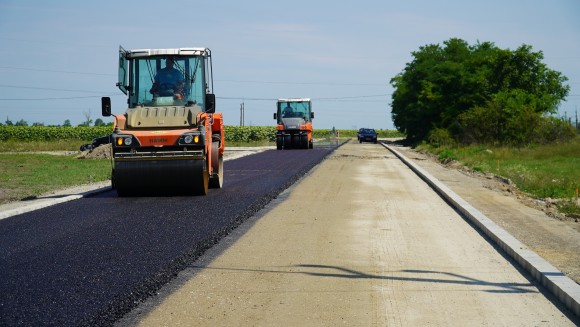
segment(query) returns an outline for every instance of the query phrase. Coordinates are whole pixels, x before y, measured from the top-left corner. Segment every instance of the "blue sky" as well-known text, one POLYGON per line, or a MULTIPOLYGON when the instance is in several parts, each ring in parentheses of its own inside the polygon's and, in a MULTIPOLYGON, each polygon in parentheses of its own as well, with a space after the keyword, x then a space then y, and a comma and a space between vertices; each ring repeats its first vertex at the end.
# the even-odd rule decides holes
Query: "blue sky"
POLYGON ((531 45, 534 51, 543 51, 548 68, 559 71, 569 78, 570 96, 560 107, 560 115, 575 118, 575 110, 580 110, 580 0, 498 0, 476 1, 461 0, 353 1, 231 1, 199 1, 191 0, 143 1, 0 0, 0 121, 23 119, 29 123, 61 124, 68 118, 74 126, 84 121, 87 114, 94 120, 101 117, 100 96, 111 96, 114 112, 124 112, 126 102, 124 96, 115 86, 117 75, 117 55, 119 44, 127 49, 148 48, 209 47, 212 51, 217 109, 224 113, 226 125, 238 125, 240 103, 245 102, 245 125, 269 126, 275 123, 272 116, 277 98, 312 97, 316 127, 350 129, 369 127, 394 130, 390 110, 392 88, 388 82, 412 60, 411 53, 428 44, 439 44, 455 36, 471 43, 491 41, 501 48, 515 49, 523 44, 531 45))

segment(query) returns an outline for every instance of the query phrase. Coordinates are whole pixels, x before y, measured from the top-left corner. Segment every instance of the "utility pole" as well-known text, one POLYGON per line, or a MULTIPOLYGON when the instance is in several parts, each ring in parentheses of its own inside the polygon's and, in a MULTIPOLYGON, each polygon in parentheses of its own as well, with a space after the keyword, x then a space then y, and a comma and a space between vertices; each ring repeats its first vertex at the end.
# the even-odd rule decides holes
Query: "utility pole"
POLYGON ((578 126, 578 106, 575 106, 576 110, 576 130, 580 130, 580 126, 578 126))
POLYGON ((244 126, 244 121, 245 117, 244 116, 245 114, 244 109, 245 111, 244 107, 244 103, 243 101, 240 105, 240 126, 244 126))

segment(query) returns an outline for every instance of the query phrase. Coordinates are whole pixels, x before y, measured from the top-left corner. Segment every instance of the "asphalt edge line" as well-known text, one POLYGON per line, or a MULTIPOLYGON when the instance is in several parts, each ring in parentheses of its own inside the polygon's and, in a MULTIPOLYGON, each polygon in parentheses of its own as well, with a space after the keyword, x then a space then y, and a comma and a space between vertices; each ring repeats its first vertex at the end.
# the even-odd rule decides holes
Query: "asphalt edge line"
POLYGON ((113 188, 110 186, 102 187, 77 194, 68 195, 61 198, 44 201, 26 206, 19 208, 10 209, 5 211, 0 212, 0 220, 21 214, 37 210, 62 203, 72 201, 99 193, 111 190, 113 188))
POLYGON ((386 144, 380 143, 386 148, 394 154, 456 209, 466 217, 496 244, 501 248, 521 266, 533 276, 538 282, 545 287, 560 301, 577 316, 580 316, 580 285, 575 282, 522 243, 467 202, 441 182, 393 148, 386 144))

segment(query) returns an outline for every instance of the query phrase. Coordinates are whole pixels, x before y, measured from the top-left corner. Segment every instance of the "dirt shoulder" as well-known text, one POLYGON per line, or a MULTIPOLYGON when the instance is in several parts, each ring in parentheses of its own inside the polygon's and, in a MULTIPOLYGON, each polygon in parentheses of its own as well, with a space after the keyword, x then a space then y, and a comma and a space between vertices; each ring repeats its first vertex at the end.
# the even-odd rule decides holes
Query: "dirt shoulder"
POLYGON ((552 204, 534 199, 519 191, 516 186, 496 176, 475 172, 454 162, 442 164, 432 155, 424 153, 390 142, 389 145, 394 146, 397 150, 438 179, 497 224, 576 282, 580 284, 580 222, 575 218, 566 217, 558 213, 552 204))

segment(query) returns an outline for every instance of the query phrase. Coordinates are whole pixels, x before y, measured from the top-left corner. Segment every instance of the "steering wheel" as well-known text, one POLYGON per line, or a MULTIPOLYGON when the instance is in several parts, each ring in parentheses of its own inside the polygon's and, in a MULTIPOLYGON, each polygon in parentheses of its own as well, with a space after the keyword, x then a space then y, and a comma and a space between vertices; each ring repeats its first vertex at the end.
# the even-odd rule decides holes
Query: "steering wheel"
POLYGON ((172 83, 164 82, 166 83, 160 83, 159 88, 159 89, 163 91, 167 91, 171 90, 171 92, 174 88, 176 86, 172 83))
POLYGON ((164 82, 166 83, 160 83, 158 88, 157 91, 161 96, 166 96, 173 95, 175 86, 173 83, 164 82))

